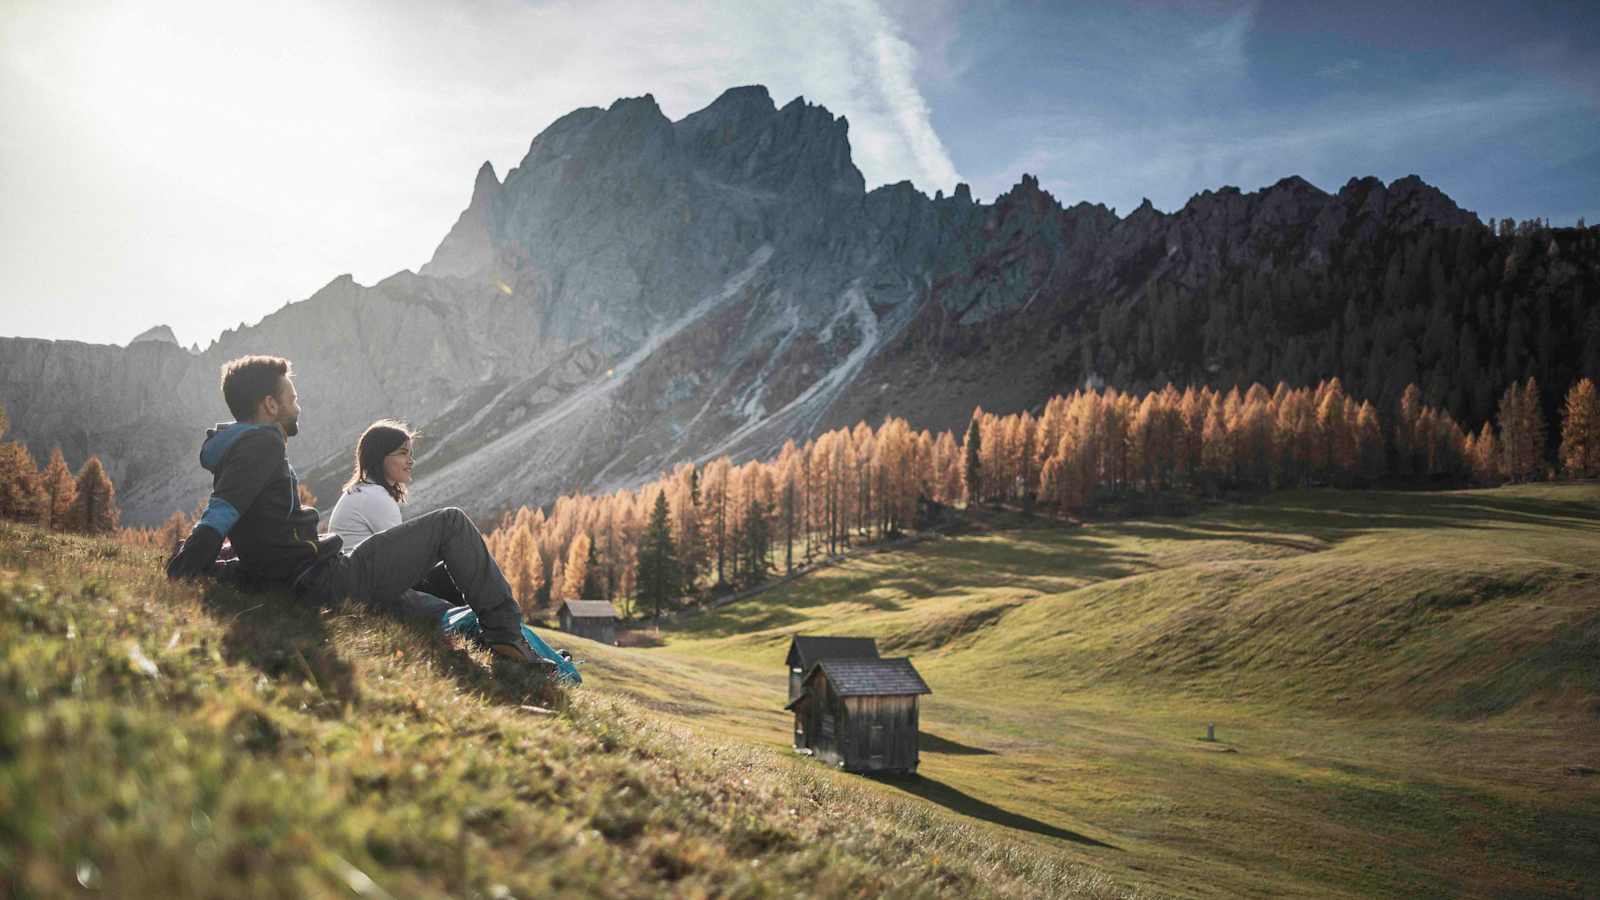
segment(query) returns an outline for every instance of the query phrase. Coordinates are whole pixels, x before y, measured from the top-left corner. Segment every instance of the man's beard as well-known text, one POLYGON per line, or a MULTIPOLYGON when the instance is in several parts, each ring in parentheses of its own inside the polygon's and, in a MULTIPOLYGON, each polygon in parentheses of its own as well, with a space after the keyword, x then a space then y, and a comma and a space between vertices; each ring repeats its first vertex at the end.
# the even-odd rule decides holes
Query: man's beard
POLYGON ((280 423, 286 437, 292 437, 298 434, 298 417, 295 417, 280 423))

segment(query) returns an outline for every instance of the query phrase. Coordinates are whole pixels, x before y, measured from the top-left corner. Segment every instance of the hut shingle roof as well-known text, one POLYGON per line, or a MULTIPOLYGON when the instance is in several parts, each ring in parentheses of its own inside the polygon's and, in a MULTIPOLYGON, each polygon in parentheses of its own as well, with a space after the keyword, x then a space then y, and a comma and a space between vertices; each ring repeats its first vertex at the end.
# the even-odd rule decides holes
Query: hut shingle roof
POLYGON ((834 691, 840 696, 899 695, 932 694, 931 690, 923 680, 907 658, 838 659, 840 658, 822 659, 816 664, 826 675, 834 691))
POLYGON ((604 601, 567 600, 564 604, 565 610, 572 616, 578 618, 616 618, 617 614, 611 603, 604 601))
POLYGON ((793 636, 786 665, 808 672, 819 660, 842 658, 877 658, 879 654, 874 639, 857 637, 807 636, 793 636))

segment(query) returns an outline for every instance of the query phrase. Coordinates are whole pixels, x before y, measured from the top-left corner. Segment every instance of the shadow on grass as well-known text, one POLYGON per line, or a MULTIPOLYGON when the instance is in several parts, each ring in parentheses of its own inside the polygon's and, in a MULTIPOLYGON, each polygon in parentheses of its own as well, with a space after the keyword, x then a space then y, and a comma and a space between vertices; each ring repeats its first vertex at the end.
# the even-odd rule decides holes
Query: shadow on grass
POLYGON ((336 710, 360 700, 351 665, 337 655, 331 644, 321 608, 298 600, 285 590, 244 593, 229 585, 211 584, 201 593, 202 607, 225 628, 222 651, 229 661, 244 661, 271 679, 310 679, 336 710))
POLYGON ((1242 527, 1256 532, 1294 528, 1324 539, 1336 540, 1381 530, 1420 528, 1484 529, 1507 525, 1525 525, 1600 530, 1600 505, 1582 501, 1505 496, 1490 491, 1429 493, 1425 492, 1305 490, 1272 495, 1261 505, 1249 504, 1230 509, 1226 515, 1196 523, 1197 529, 1224 532, 1242 527))
POLYGON ((994 755, 995 751, 984 748, 967 745, 939 736, 924 730, 918 735, 918 746, 920 751, 953 755, 994 755))
POLYGON ((336 614, 370 618, 376 623, 399 626, 408 637, 407 645, 426 657, 467 691, 496 703, 549 705, 558 701, 562 689, 527 665, 494 660, 490 671, 468 654, 461 639, 444 636, 436 621, 409 619, 353 601, 322 607, 299 600, 283 589, 248 594, 228 585, 212 584, 202 593, 201 602, 207 612, 224 625, 223 650, 225 658, 250 664, 271 680, 312 681, 327 702, 315 711, 320 715, 334 715, 361 700, 352 665, 337 654, 326 621, 336 614))
POLYGON ((709 638, 720 638, 744 633, 774 629, 803 622, 806 618, 788 606, 763 605, 755 603, 742 606, 736 603, 724 609, 698 616, 690 617, 663 624, 663 630, 680 634, 709 638))
POLYGON ((1021 814, 1009 811, 973 797, 945 783, 925 777, 891 778, 880 779, 885 783, 944 807, 955 812, 1005 827, 1090 846, 1119 850, 1118 847, 1073 831, 1049 824, 1021 814))
POLYGON ((1031 539, 1018 535, 1009 536, 1006 541, 947 541, 934 546, 926 553, 928 567, 949 564, 949 571, 934 569, 930 572, 948 582, 954 575, 963 587, 986 587, 1012 584, 1019 573, 1031 576, 1053 575, 1094 580, 1106 580, 1124 577, 1149 569, 1145 555, 1116 550, 1103 538, 1063 529, 1049 533, 1047 537, 1031 539))

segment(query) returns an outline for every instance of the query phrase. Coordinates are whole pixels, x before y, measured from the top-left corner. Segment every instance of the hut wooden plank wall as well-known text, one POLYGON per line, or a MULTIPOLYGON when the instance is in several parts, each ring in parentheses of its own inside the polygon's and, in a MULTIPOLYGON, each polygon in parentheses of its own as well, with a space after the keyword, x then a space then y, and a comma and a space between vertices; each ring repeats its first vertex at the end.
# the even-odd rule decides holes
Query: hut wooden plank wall
POLYGON ((918 767, 919 696, 932 693, 907 658, 871 659, 821 659, 806 673, 801 694, 786 706, 795 713, 796 748, 808 751, 818 759, 852 772, 914 773, 918 767))
POLYGON ((617 644, 615 626, 617 616, 614 607, 607 601, 568 600, 564 602, 559 615, 561 630, 583 637, 610 645, 617 644))

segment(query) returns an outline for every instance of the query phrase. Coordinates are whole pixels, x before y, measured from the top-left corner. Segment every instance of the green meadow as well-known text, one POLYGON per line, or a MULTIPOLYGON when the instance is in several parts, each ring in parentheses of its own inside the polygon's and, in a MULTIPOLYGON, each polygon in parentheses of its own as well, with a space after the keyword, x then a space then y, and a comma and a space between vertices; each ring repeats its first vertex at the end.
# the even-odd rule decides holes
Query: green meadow
POLYGON ((0 894, 11 896, 423 897, 652 896, 1594 896, 1600 889, 1600 666, 1600 484, 1553 484, 1439 493, 1304 491, 1209 507, 1184 517, 1069 525, 1002 512, 974 514, 963 533, 866 554, 713 612, 674 619, 634 648, 552 636, 584 659, 585 686, 565 693, 459 644, 345 607, 306 609, 285 597, 166 583, 151 552, 0 524, 0 894), (790 751, 784 658, 791 635, 872 635, 885 655, 909 655, 935 692, 923 699, 919 776, 872 779, 843 774, 790 751))
POLYGON ((614 651, 582 642, 595 682, 713 737, 785 752, 790 736, 783 660, 791 634, 872 635, 885 655, 909 655, 935 692, 922 700, 922 765, 915 779, 855 779, 865 794, 921 799, 930 807, 1105 872, 1121 885, 1180 895, 1579 896, 1600 892, 1600 776, 1568 773, 1600 768, 1600 486, 1579 483, 1437 493, 1303 491, 1175 518, 1069 526, 1000 512, 980 521, 974 533, 868 555, 710 614, 676 620, 660 632, 660 647, 614 651))

